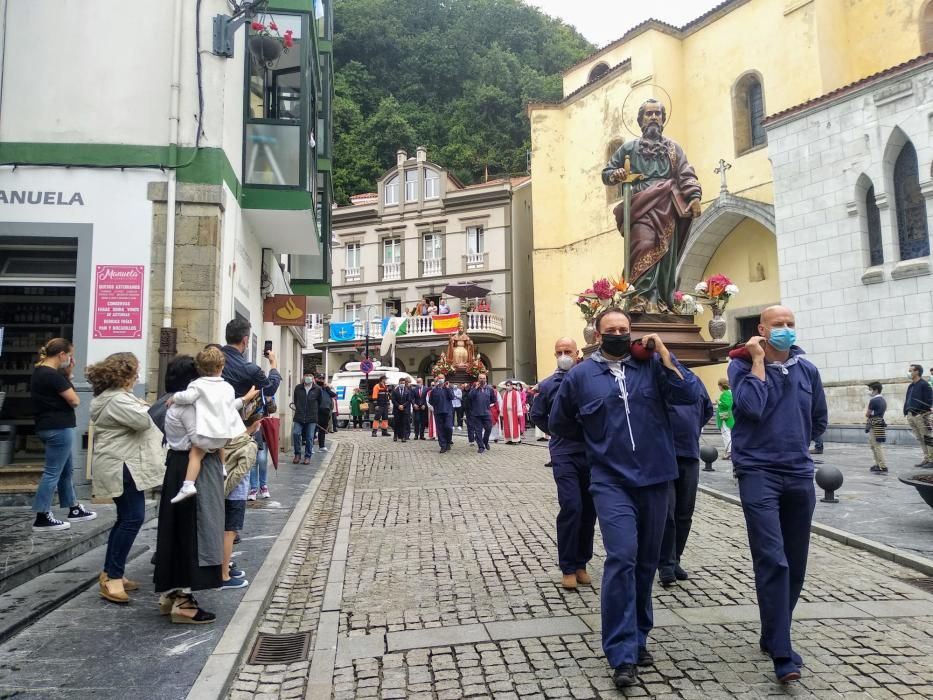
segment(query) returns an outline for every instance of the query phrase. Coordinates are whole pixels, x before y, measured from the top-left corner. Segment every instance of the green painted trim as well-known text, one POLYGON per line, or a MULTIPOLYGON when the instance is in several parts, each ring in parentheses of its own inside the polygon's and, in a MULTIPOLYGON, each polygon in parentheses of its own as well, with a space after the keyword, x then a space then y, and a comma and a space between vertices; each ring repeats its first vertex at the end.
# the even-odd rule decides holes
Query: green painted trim
POLYGON ((205 184, 220 184, 225 182, 234 193, 239 195, 240 183, 224 150, 216 147, 203 147, 197 150, 193 147, 172 148, 168 146, 116 144, 17 142, 2 142, 0 146, 0 165, 33 165, 110 168, 166 168, 177 167, 178 181, 183 182, 205 184))
POLYGON ((319 39, 318 50, 319 48, 319 53, 333 53, 333 40, 323 39, 319 39))
POLYGON ((331 294, 331 286, 329 283, 312 280, 305 280, 291 279, 291 286, 293 294, 315 297, 325 297, 330 298, 331 294))
POLYGON ((251 187, 247 185, 243 187, 240 199, 241 206, 246 209, 279 210, 313 210, 313 203, 311 193, 304 190, 291 190, 251 187))
POLYGON ((317 160, 317 172, 332 172, 333 168, 331 159, 322 157, 319 156, 317 160))
POLYGON ((273 0, 269 5, 267 12, 282 11, 313 12, 314 8, 314 0, 273 0))

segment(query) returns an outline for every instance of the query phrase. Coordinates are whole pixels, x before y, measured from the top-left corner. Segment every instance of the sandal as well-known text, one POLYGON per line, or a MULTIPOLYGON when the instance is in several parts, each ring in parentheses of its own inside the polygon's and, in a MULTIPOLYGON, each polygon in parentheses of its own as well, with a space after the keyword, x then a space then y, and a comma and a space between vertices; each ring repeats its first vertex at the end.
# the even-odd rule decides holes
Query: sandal
POLYGON ((105 599, 114 603, 125 604, 130 601, 124 589, 122 579, 110 579, 103 574, 99 581, 100 596, 105 599))
POLYGON ((203 610, 199 607, 196 600, 191 595, 179 595, 176 599, 170 614, 171 622, 177 624, 205 624, 213 622, 216 618, 214 614, 203 610), (196 610, 195 616, 191 617, 182 614, 178 614, 175 610, 196 610))
POLYGON ((160 615, 169 615, 177 599, 181 594, 176 591, 173 591, 166 594, 160 594, 159 601, 159 611, 160 615))

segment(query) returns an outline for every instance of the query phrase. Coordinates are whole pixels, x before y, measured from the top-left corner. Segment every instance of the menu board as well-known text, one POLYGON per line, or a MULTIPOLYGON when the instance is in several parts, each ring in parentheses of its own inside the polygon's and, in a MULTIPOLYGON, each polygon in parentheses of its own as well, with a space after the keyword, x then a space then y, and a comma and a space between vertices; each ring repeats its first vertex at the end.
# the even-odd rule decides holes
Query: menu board
POLYGON ((96 265, 95 281, 94 324, 93 338, 98 339, 138 339, 142 337, 144 266, 96 265))

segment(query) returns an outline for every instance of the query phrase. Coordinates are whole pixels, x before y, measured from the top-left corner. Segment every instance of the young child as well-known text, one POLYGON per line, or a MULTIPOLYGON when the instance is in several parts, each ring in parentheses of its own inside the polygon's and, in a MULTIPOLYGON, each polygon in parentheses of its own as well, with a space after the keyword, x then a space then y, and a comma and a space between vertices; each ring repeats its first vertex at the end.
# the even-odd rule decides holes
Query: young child
POLYGON ((191 436, 192 443, 184 483, 176 496, 171 499, 173 505, 197 494, 195 483, 200 471, 204 454, 220 450, 220 460, 224 462, 223 446, 232 438, 244 432, 246 428, 239 414, 244 399, 235 399, 233 387, 220 377, 226 360, 220 349, 209 345, 197 355, 195 360, 198 371, 202 376, 191 382, 186 390, 174 394, 173 401, 180 405, 194 404, 196 411, 195 415, 196 435, 191 436))

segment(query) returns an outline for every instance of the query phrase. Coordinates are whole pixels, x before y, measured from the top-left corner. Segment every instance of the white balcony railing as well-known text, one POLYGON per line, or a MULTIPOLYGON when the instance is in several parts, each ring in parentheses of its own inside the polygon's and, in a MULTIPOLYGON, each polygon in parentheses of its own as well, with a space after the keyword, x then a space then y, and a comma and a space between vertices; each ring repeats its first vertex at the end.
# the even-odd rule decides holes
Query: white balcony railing
POLYGON ((344 269, 344 282, 351 282, 360 281, 362 274, 360 267, 349 267, 344 269))
POLYGON ((465 267, 467 270, 478 269, 486 268, 486 254, 481 252, 479 253, 468 253, 465 257, 465 267))
POLYGON ((383 280, 389 281, 394 280, 400 280, 401 276, 402 262, 386 262, 383 267, 383 280))
POLYGON ((323 318, 321 314, 308 314, 306 318, 305 337, 306 350, 313 350, 313 345, 322 342, 324 338, 323 333, 323 318))
POLYGON ((504 335, 504 319, 501 315, 485 312, 471 312, 466 314, 467 318, 467 333, 488 333, 500 335, 504 335))
POLYGON ((442 261, 439 259, 425 259, 423 262, 423 276, 438 276, 442 274, 442 261))
MULTIPOLYGON (((471 334, 501 336, 505 335, 505 326, 503 317, 498 314, 483 312, 470 312, 461 314, 467 333, 471 334)), ((416 316, 407 318, 407 323, 405 337, 435 337, 440 342, 446 343, 447 334, 435 334, 432 316, 416 316)), ((382 339, 382 319, 372 319, 368 321, 360 319, 355 322, 356 340, 364 339, 367 326, 370 339, 382 339)))

